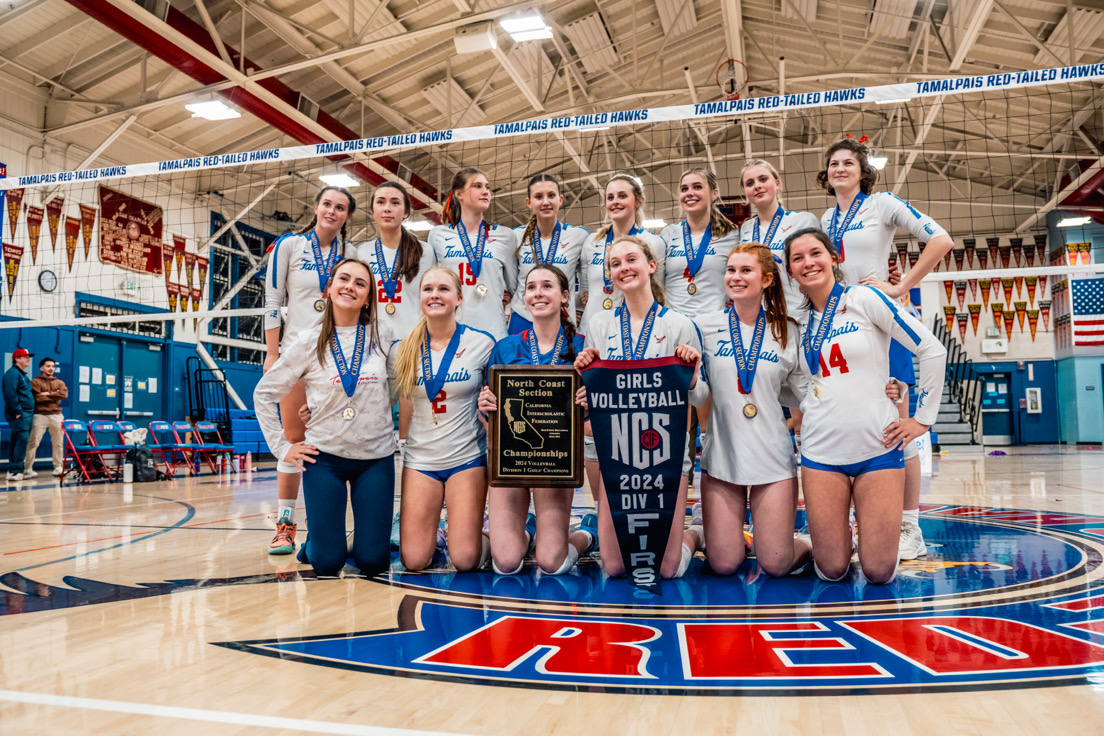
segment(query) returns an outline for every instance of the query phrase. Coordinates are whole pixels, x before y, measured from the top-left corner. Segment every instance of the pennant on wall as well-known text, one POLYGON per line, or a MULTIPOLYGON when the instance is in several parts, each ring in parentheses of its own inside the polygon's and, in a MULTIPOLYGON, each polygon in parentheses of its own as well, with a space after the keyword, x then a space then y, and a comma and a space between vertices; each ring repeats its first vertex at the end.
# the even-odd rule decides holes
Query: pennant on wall
POLYGON ((1024 280, 1024 276, 1015 276, 1014 280, 1016 292, 1016 296, 1018 297, 1022 295, 1024 280))
POLYGON ((1012 254, 1018 267, 1022 266, 1023 258, 1023 237, 1014 237, 1009 239, 1012 254))
POLYGON ((981 279, 979 282, 981 287, 982 299, 983 305, 989 303, 989 298, 991 290, 991 279, 981 279))
POLYGON ((1015 322, 1015 312, 1006 309, 1002 314, 1004 322, 1005 331, 1009 340, 1012 339, 1014 320, 1015 322))
POLYGON ((1044 331, 1049 330, 1049 323, 1051 312, 1051 300, 1040 300, 1039 305, 1039 310, 1043 321, 1044 331))
POLYGON ((955 307, 952 305, 946 305, 943 307, 945 314, 945 320, 947 331, 951 332, 955 321, 956 313, 955 307))
POLYGON ((193 280, 197 254, 189 252, 185 252, 184 256, 186 281, 182 282, 190 288, 193 280))
POLYGON ((964 246, 964 254, 967 268, 972 270, 976 249, 976 239, 971 238, 963 240, 964 246))
POLYGON ((952 299, 952 297, 954 286, 954 282, 950 280, 944 280, 943 283, 945 290, 946 295, 946 299, 949 303, 952 299))
POLYGON ((908 244, 900 242, 896 244, 897 261, 899 268, 904 269, 907 260, 908 244))
POLYGON ((1015 310, 1015 314, 1019 324, 1020 332, 1023 332, 1027 308, 1027 302, 1019 301, 1014 303, 1015 310))
POLYGON ((179 290, 179 286, 175 283, 169 282, 167 286, 169 309, 170 313, 177 311, 177 306, 179 290))
POLYGON ((999 237, 987 237, 986 240, 988 250, 987 251, 988 257, 993 261, 994 265, 998 262, 999 254, 999 237))
POLYGON ((956 270, 963 271, 965 252, 963 248, 954 248, 952 250, 956 266, 956 270))
POLYGON ((201 298, 201 291, 197 286, 190 289, 191 299, 192 312, 198 312, 201 298))
POLYGON ((1034 248, 1030 247, 1026 247, 1024 250, 1024 255, 1026 263, 1029 268, 1034 267, 1035 262, 1036 258, 1036 253, 1034 248))
POLYGON ((907 255, 909 265, 910 269, 915 266, 917 262, 919 257, 919 253, 915 251, 909 251, 907 255))
POLYGON ((162 242, 163 273, 165 280, 166 288, 170 289, 172 285, 171 281, 172 265, 174 257, 174 249, 171 244, 162 242))
POLYGON ((955 281, 954 284, 956 294, 958 302, 959 309, 962 309, 965 299, 967 283, 966 281, 955 281))
POLYGON ((1040 292, 1040 296, 1044 295, 1045 293, 1048 276, 1045 274, 1038 276, 1038 281, 1040 292))
POLYGON ((969 316, 967 313, 959 313, 957 316, 957 320, 961 342, 965 342, 967 323, 969 316))
POLYGON ((93 232, 98 211, 96 207, 83 204, 79 204, 80 219, 85 258, 88 259, 92 242, 93 232))
POLYGON ((65 217, 65 237, 66 253, 68 264, 68 269, 71 273, 75 254, 81 229, 81 220, 74 217, 65 217))
POLYGON ((1076 265, 1078 257, 1078 243, 1066 243, 1066 249, 1067 265, 1076 265))
POLYGON ((45 217, 45 212, 42 208, 34 206, 29 206, 27 210, 27 222, 32 259, 32 263, 37 263, 37 254, 42 223, 45 217))
POLYGON ((972 325, 973 333, 976 337, 979 324, 981 311, 983 306, 982 304, 968 304, 967 306, 969 313, 970 320, 972 325))
POLYGON ((1025 277, 1029 299, 1031 306, 1035 306, 1034 305, 1038 282, 1038 277, 1034 276, 1025 277))
POLYGON ((1036 334, 1039 318, 1040 310, 1036 309, 1029 309, 1027 312, 1027 317, 1029 325, 1031 338, 1034 343, 1036 334))
POLYGON ((1012 254, 1010 245, 1008 245, 999 247, 999 255, 1002 266, 1002 268, 1007 269, 1010 267, 1012 254))
POLYGON ((17 279, 24 250, 23 245, 14 245, 3 242, 2 249, 7 287, 9 298, 10 301, 12 298, 17 279))
POLYGON ((988 251, 980 248, 977 252, 977 256, 979 264, 979 268, 982 270, 988 269, 988 259, 989 261, 988 251))
POLYGON ((64 202, 64 197, 57 196, 50 200, 46 205, 46 211, 50 236, 50 242, 52 249, 56 251, 57 238, 60 227, 60 223, 64 202))
POLYGON ((994 302, 991 306, 995 325, 999 328, 1002 322, 1003 307, 1000 302, 994 302))
POLYGON ((975 278, 967 279, 969 287, 971 300, 972 299, 976 298, 977 292, 978 283, 978 279, 975 278))
POLYGON ((201 297, 206 284, 209 263, 209 258, 196 255, 196 267, 198 271, 198 288, 201 297))
POLYGON ((1014 282, 1014 278, 1001 278, 1001 283, 1004 294, 1005 306, 1007 307, 1011 305, 1014 282))
POLYGON ((185 284, 181 283, 178 286, 179 293, 178 306, 180 312, 188 312, 188 304, 190 300, 190 287, 185 284))
POLYGON ((1045 233, 1034 234, 1035 248, 1036 252, 1041 265, 1046 263, 1046 252, 1047 234, 1045 233))
POLYGON ((945 254, 943 260, 944 265, 946 270, 950 270, 950 265, 953 254, 952 250, 948 250, 945 254))
POLYGON ((15 238, 25 190, 23 188, 6 190, 7 213, 10 227, 10 237, 14 240, 15 238))
POLYGON ((1090 265, 1092 261, 1092 243, 1078 243, 1078 253, 1080 257, 1080 263, 1083 265, 1090 265))

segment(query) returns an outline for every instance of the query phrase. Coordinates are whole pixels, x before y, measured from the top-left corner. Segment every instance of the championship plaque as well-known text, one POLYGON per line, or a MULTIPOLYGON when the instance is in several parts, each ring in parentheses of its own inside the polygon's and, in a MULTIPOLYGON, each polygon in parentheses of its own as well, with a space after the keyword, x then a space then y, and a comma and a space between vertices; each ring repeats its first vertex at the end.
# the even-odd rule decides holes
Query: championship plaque
POLYGON ((583 425, 582 408, 575 403, 575 395, 581 384, 579 375, 572 366, 499 366, 491 367, 490 386, 498 400, 498 410, 488 415, 489 433, 488 442, 490 473, 490 485, 508 487, 580 487, 583 482, 583 425))

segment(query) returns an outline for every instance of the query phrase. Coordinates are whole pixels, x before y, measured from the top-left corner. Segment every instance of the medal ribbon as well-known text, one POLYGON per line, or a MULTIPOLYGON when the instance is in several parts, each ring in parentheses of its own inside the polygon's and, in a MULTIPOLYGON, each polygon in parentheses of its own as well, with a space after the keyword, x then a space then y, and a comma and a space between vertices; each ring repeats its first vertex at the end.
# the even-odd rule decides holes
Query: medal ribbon
POLYGON ((733 347, 734 357, 737 365, 740 392, 746 394, 751 393, 767 323, 765 310, 761 306, 755 322, 753 337, 749 350, 745 352, 743 345, 740 325, 735 307, 729 308, 729 329, 733 347))
POLYGON ((535 264, 539 266, 546 262, 553 264, 555 263, 555 258, 558 248, 562 227, 560 222, 557 222, 551 237, 547 258, 542 257, 541 252, 541 237, 539 227, 534 228, 535 235, 530 244, 535 264))
POLYGON ((802 346, 811 375, 815 376, 819 370, 820 356, 825 337, 829 333, 836 309, 844 292, 842 285, 837 282, 833 287, 829 298, 822 315, 820 323, 817 327, 815 337, 807 326, 802 338, 802 346))
POLYGON ((357 387, 359 374, 361 368, 364 352, 365 341, 367 330, 365 324, 357 323, 356 335, 351 364, 347 364, 338 337, 336 327, 331 338, 331 350, 341 381, 342 385, 347 397, 352 398, 357 387))
POLYGON ((707 227, 703 235, 697 251, 695 251, 688 222, 684 220, 682 223, 682 233, 685 247, 689 273, 691 282, 696 275, 704 261, 712 235, 711 222, 707 227))
MULTIPOLYGON (((541 365, 540 358, 539 347, 534 328, 526 331, 526 341, 529 347, 531 361, 533 365, 541 365)), ((557 365, 562 362, 560 356, 564 346, 565 340, 565 334, 562 326, 561 326, 552 352, 550 365, 557 365)))
MULTIPOLYGON (((782 207, 778 206, 769 224, 765 239, 761 240, 759 235, 760 229, 760 221, 758 217, 754 218, 753 235, 753 241, 764 245, 770 248, 775 234, 782 221, 784 215, 784 211, 782 207)), ((772 253, 772 255, 778 264, 782 262, 780 258, 772 253)))
POLYGON ((483 220, 481 221, 478 232, 476 245, 473 249, 465 225, 461 221, 456 224, 456 229, 459 235, 472 274, 477 280, 480 276, 488 228, 483 220))
POLYGON ((395 261, 389 269, 386 263, 384 251, 382 245, 381 239, 377 238, 375 245, 375 253, 379 267, 382 282, 388 299, 393 299, 397 286, 397 281, 394 275, 394 270, 397 265, 398 256, 398 252, 396 251, 395 261))
POLYGON ((839 204, 834 209, 828 233, 838 253, 840 262, 845 261, 843 242, 844 236, 851 222, 855 215, 861 207, 867 195, 860 192, 855 198, 850 207, 842 223, 837 230, 837 222, 839 215, 839 204))
MULTIPOLYGON (((604 293, 611 294, 613 290, 612 284, 611 273, 608 261, 610 246, 613 239, 613 229, 611 225, 605 240, 605 253, 603 261, 603 271, 604 293)), ((643 228, 639 228, 634 225, 628 234, 634 236, 643 232, 643 228)))
POLYGON ((328 255, 323 259, 320 242, 316 232, 312 230, 309 234, 314 262, 317 269, 320 288, 320 292, 324 295, 332 268, 343 258, 338 254, 339 246, 339 241, 336 236, 333 240, 328 255))
POLYGON ((432 358, 429 335, 427 330, 421 358, 423 380, 428 399, 431 403, 445 384, 450 366, 459 344, 461 336, 466 328, 464 325, 457 325, 453 335, 443 355, 435 375, 432 371, 432 358))
POLYGON ((650 336, 659 307, 658 302, 653 302, 642 325, 635 349, 632 343, 630 315, 627 304, 620 307, 620 325, 623 355, 623 359, 630 359, 639 360, 644 358, 650 336))

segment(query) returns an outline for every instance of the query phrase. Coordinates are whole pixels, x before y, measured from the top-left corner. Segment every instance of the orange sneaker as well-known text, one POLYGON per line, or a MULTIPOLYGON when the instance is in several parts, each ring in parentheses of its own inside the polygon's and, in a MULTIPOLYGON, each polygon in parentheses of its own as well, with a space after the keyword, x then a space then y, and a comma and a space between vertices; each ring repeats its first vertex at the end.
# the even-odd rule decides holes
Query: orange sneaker
POLYGON ((295 548, 295 540, 297 525, 285 523, 277 525, 276 532, 268 550, 268 554, 279 555, 291 554, 295 548))

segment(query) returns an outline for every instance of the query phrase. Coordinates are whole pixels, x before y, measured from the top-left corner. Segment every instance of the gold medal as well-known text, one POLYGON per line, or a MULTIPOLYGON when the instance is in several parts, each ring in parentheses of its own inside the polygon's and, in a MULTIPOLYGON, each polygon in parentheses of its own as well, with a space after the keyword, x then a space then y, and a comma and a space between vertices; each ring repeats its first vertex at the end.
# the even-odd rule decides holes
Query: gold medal
POLYGON ((691 282, 687 284, 687 292, 692 295, 697 292, 697 287, 695 283, 691 282))
POLYGON ((320 313, 324 311, 325 306, 325 302, 323 299, 319 299, 314 302, 314 307, 315 311, 320 313))
POLYGON ((393 315, 396 311, 396 306, 392 303, 387 303, 385 308, 386 314, 393 315))
POLYGON ((745 417, 750 420, 754 418, 758 414, 758 410, 755 404, 748 402, 743 408, 742 412, 745 417))
POLYGON ((342 417, 346 422, 351 421, 356 417, 356 412, 354 408, 348 405, 342 412, 342 417))
POLYGON ((478 283, 476 287, 476 292, 481 296, 485 295, 488 291, 488 287, 483 283, 478 283))
POLYGON ((608 297, 603 300, 603 308, 607 310, 611 309, 613 305, 613 300, 608 297))

